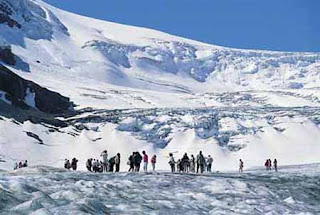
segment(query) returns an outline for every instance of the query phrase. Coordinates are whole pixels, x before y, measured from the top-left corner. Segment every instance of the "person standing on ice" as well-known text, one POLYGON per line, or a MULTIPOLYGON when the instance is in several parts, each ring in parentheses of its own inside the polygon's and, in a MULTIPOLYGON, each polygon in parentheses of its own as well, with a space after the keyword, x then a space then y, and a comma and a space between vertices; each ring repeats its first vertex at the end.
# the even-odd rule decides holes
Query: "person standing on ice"
POLYGON ((77 164, 78 160, 75 158, 73 158, 71 164, 71 166, 73 170, 77 170, 77 164))
POLYGON ((70 161, 67 159, 65 159, 64 168, 66 169, 70 169, 71 167, 70 161))
POLYGON ((140 171, 140 167, 142 159, 142 157, 140 153, 139 152, 135 152, 134 159, 135 172, 139 172, 140 171))
POLYGON ((268 160, 269 166, 268 165, 270 171, 272 168, 272 163, 271 159, 268 160))
POLYGON ((106 172, 108 171, 108 155, 107 150, 104 150, 100 155, 101 158, 102 156, 103 167, 103 171, 106 172))
POLYGON ((87 170, 91 172, 92 170, 92 158, 89 158, 86 162, 86 166, 87 170))
POLYGON ((266 160, 264 165, 265 165, 266 170, 268 170, 269 166, 269 160, 268 159, 266 160))
POLYGON ((193 172, 194 174, 195 170, 195 160, 194 155, 191 155, 190 162, 189 160, 190 166, 190 172, 193 172))
POLYGON ((208 155, 207 162, 207 171, 210 172, 211 172, 212 167, 213 159, 210 155, 208 155))
POLYGON ((278 169, 277 166, 278 168, 277 159, 274 159, 273 166, 274 164, 274 168, 277 173, 278 169))
POLYGON ((133 173, 134 169, 134 160, 135 152, 133 152, 132 155, 129 156, 128 161, 127 163, 130 167, 128 171, 128 172, 132 171, 133 173))
POLYGON ((201 150, 197 156, 197 173, 199 172, 199 168, 200 168, 200 172, 203 173, 205 168, 206 162, 206 161, 202 153, 202 152, 201 150))
POLYGON ((245 163, 241 160, 243 159, 239 159, 239 172, 243 172, 244 164, 245 163))
POLYGON ((23 162, 23 167, 28 167, 28 163, 26 159, 24 163, 23 162))
POLYGON ((184 173, 187 173, 188 171, 189 162, 189 158, 187 154, 188 153, 185 153, 181 161, 182 163, 182 169, 184 173))
POLYGON ((115 164, 116 168, 115 172, 119 172, 120 170, 120 153, 117 153, 116 157, 115 158, 115 164))
POLYGON ((176 163, 172 153, 169 154, 170 159, 169 162, 168 162, 171 168, 171 172, 174 173, 175 171, 175 165, 176 163))
POLYGON ((142 152, 143 156, 143 168, 144 172, 147 172, 148 162, 148 156, 145 151, 142 152))
POLYGON ((155 171, 156 159, 156 155, 154 155, 151 159, 151 163, 153 171, 155 171))
POLYGON ((113 172, 114 170, 116 156, 112 157, 109 159, 108 166, 109 164, 108 172, 113 172))

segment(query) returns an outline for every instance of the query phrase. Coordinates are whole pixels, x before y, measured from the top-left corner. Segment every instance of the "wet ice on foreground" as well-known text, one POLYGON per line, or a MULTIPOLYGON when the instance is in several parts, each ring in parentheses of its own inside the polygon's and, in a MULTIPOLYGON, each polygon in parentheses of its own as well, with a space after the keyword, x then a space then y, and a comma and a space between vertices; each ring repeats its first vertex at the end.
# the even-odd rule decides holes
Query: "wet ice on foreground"
POLYGON ((320 164, 313 165, 295 166, 282 168, 278 173, 259 170, 253 170, 240 174, 233 172, 198 175, 186 174, 174 174, 163 172, 146 174, 142 173, 97 174, 82 172, 70 172, 63 170, 44 166, 21 169, 15 172, 0 172, 0 214, 320 214, 320 164))

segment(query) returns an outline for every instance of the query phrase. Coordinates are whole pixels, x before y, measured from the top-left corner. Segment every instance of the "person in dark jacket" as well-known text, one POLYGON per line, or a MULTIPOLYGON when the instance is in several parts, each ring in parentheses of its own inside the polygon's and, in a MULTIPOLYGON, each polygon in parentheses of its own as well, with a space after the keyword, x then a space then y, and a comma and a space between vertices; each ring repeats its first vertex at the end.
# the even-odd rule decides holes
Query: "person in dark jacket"
POLYGON ((197 156, 197 172, 198 174, 200 168, 200 172, 203 173, 205 169, 206 163, 206 161, 202 153, 202 152, 201 150, 197 156))
POLYGON ((113 156, 115 157, 110 158, 109 163, 109 172, 113 172, 114 171, 115 159, 117 157, 113 156))
POLYGON ((189 173, 189 166, 190 166, 189 162, 189 158, 187 154, 188 153, 185 153, 181 161, 182 163, 182 168, 183 172, 187 173, 188 171, 189 173))
POLYGON ((138 152, 136 152, 134 156, 134 160, 135 172, 139 172, 142 159, 142 157, 140 153, 138 152))
POLYGON ((115 164, 116 168, 115 172, 119 172, 120 170, 120 153, 117 153, 116 157, 115 158, 115 164))
POLYGON ((26 159, 24 163, 23 162, 23 167, 28 167, 28 163, 26 159))
POLYGON ((70 169, 71 167, 70 161, 67 159, 65 159, 64 168, 66 169, 70 169))
POLYGON ((78 160, 75 158, 73 158, 71 162, 71 167, 73 170, 77 170, 77 164, 78 160))
POLYGON ((134 171, 134 160, 135 152, 133 152, 133 154, 129 156, 128 160, 128 164, 130 167, 128 171, 129 172, 133 171, 132 172, 134 171))
POLYGON ((278 166, 277 159, 274 159, 273 166, 274 164, 274 168, 277 173, 278 170, 278 166))
POLYGON ((92 170, 92 158, 89 158, 86 163, 86 166, 87 170, 91 172, 92 170))

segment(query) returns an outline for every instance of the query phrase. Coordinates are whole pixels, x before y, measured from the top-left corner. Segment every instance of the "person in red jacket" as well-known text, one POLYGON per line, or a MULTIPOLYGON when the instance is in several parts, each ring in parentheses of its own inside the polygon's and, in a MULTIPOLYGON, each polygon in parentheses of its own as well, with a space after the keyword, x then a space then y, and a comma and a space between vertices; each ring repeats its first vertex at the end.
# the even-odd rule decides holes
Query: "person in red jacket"
POLYGON ((148 156, 145 151, 142 152, 143 156, 143 165, 144 163, 143 168, 144 172, 147 172, 148 162, 148 156))
POLYGON ((153 171, 155 171, 156 157, 156 155, 154 155, 151 159, 151 163, 153 171))

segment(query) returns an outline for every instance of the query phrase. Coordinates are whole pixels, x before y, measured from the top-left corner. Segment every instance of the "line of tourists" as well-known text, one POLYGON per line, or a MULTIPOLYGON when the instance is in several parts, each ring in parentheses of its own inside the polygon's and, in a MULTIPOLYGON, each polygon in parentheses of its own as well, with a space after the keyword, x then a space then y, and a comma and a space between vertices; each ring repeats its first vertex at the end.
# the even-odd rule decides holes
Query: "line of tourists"
MULTIPOLYGON (((272 163, 271 159, 268 159, 266 160, 264 165, 267 171, 273 170, 272 169, 272 163)), ((277 173, 278 169, 278 164, 277 159, 274 159, 273 164, 274 169, 277 173)))
MULTIPOLYGON (((148 170, 149 157, 145 151, 142 151, 142 155, 137 151, 138 152, 133 152, 132 155, 129 156, 127 163, 129 165, 129 169, 128 172, 139 172, 140 170, 141 163, 143 162, 143 171, 145 172, 149 171, 148 170)), ((152 170, 155 171, 157 159, 156 155, 153 155, 150 160, 151 166, 152 166, 152 170)))
MULTIPOLYGON (((206 158, 200 150, 196 157, 191 153, 190 158, 186 152, 181 158, 176 161, 172 153, 169 153, 169 165, 172 173, 178 172, 181 173, 196 173, 211 172, 212 170, 213 158, 209 154, 206 158)), ((90 158, 86 160, 86 167, 88 171, 93 172, 119 172, 120 170, 121 157, 119 153, 109 159, 107 150, 104 150, 100 155, 102 160, 90 158)), ((143 166, 143 171, 146 172, 148 171, 149 157, 145 151, 140 152, 136 151, 131 154, 128 159, 127 164, 129 167, 128 172, 140 172, 141 163, 143 166)), ((70 161, 66 158, 64 166, 67 169, 77 170, 77 164, 78 160, 74 158, 70 161)), ((150 160, 152 171, 155 171, 156 167, 157 160, 157 156, 153 155, 150 160)), ((272 170, 272 163, 271 159, 267 159, 264 165, 267 171, 272 170)), ((15 164, 15 169, 23 167, 28 166, 27 161, 23 162, 25 163, 20 162, 15 164)), ((239 173, 243 172, 244 162, 239 158, 239 173)), ((278 171, 278 166, 277 159, 274 159, 273 164, 274 171, 278 171)))
POLYGON ((175 160, 172 153, 169 154, 169 163, 171 170, 171 172, 180 172, 189 173, 189 172, 193 173, 197 172, 198 173, 202 173, 206 171, 210 173, 212 169, 213 159, 209 154, 206 158, 203 154, 201 150, 196 157, 196 159, 193 154, 192 156, 191 154, 190 159, 186 152, 182 158, 175 161, 175 160))

